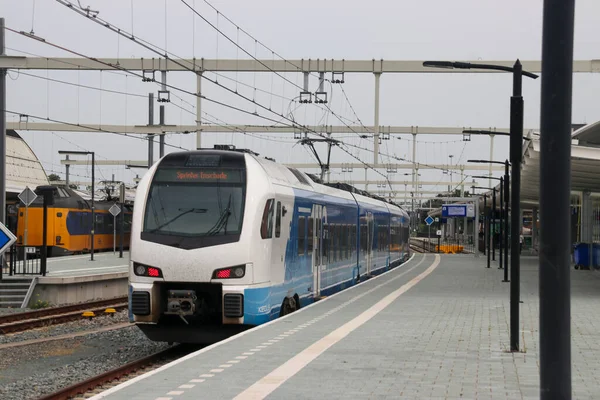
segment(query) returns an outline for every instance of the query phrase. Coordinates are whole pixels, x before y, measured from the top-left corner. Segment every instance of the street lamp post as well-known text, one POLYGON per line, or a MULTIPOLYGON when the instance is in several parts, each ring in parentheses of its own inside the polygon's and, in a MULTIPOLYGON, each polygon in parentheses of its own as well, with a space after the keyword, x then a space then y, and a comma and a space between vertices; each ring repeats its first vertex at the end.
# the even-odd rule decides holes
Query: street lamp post
MULTIPOLYGON (((473 179, 477 178, 480 179, 492 179, 500 181, 500 216, 499 223, 500 221, 498 236, 498 251, 499 249, 498 269, 503 269, 502 259, 503 253, 502 249, 503 243, 503 232, 507 229, 503 222, 504 220, 504 214, 507 210, 503 210, 502 204, 504 203, 504 178, 502 177, 498 178, 494 176, 473 176, 473 179)), ((496 219, 496 208, 494 205, 494 219, 496 219)), ((505 282, 509 281, 505 278, 505 282)), ((503 245, 506 246, 506 243, 503 245)))
POLYGON ((92 221, 91 232, 91 261, 94 261, 94 252, 95 230, 95 206, 94 202, 95 196, 95 152, 85 151, 65 151, 59 150, 58 153, 68 155, 92 155, 92 166, 91 199, 91 215, 92 221))
POLYGON ((503 161, 483 160, 468 160, 466 161, 472 163, 497 164, 504 165, 504 178, 501 182, 501 185, 504 184, 504 236, 503 245, 504 243, 504 280, 501 282, 510 282, 508 279, 508 207, 508 186, 510 181, 510 177, 508 174, 508 168, 510 164, 507 160, 503 161))
MULTIPOLYGON (((492 229, 491 219, 492 215, 495 216, 496 202, 496 188, 482 187, 473 186, 473 189, 479 189, 490 190, 493 192, 492 196, 492 206, 491 211, 487 213, 487 217, 488 221, 487 228, 484 228, 486 233, 486 239, 485 239, 487 247, 487 268, 490 268, 490 258, 492 251, 492 246, 490 242, 491 240, 493 230, 492 229)), ((485 200, 486 202, 487 195, 484 194, 484 210, 486 206, 485 200)))
POLYGON ((504 248, 504 278, 503 282, 509 282, 508 277, 508 249, 509 245, 508 236, 508 230, 509 222, 508 218, 509 202, 509 181, 510 183, 509 168, 510 164, 508 160, 505 160, 504 162, 489 160, 467 160, 467 162, 476 163, 489 163, 500 164, 505 166, 505 173, 503 181, 504 189, 504 242, 503 240, 504 248))
POLYGON ((41 270, 42 276, 46 276, 47 272, 47 214, 48 206, 54 205, 54 197, 57 192, 57 187, 50 185, 45 185, 43 186, 39 186, 35 189, 35 193, 43 197, 43 206, 42 237, 41 260, 41 270))
POLYGON ((435 61, 423 61, 423 66, 430 67, 468 69, 485 69, 512 72, 513 76, 513 92, 510 103, 510 160, 512 165, 511 220, 511 287, 510 291, 511 305, 510 315, 511 327, 510 337, 511 345, 511 351, 519 351, 519 301, 520 261, 519 246, 520 220, 520 171, 522 159, 523 124, 523 112, 522 79, 523 75, 537 80, 538 75, 523 70, 518 58, 512 68, 507 66, 484 64, 476 64, 461 62, 435 61))

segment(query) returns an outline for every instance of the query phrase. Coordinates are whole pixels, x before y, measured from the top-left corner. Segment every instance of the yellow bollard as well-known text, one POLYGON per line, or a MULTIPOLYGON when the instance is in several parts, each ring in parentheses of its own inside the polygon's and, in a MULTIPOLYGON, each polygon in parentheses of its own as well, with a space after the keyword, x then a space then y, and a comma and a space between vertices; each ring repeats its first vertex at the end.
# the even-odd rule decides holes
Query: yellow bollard
POLYGON ((96 315, 91 311, 87 311, 82 314, 83 317, 86 317, 90 319, 96 315))

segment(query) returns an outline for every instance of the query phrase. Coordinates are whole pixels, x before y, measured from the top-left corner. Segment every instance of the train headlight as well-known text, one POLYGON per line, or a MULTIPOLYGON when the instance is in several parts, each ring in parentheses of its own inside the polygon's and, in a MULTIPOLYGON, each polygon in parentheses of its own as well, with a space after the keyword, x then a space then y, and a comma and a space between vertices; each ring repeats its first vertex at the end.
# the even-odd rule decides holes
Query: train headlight
POLYGON ((146 274, 146 270, 145 266, 141 265, 137 265, 135 268, 136 275, 144 276, 146 274))
POLYGON ((213 274, 212 279, 225 279, 240 278, 244 277, 245 273, 245 265, 239 265, 237 266, 219 269, 214 271, 213 274))

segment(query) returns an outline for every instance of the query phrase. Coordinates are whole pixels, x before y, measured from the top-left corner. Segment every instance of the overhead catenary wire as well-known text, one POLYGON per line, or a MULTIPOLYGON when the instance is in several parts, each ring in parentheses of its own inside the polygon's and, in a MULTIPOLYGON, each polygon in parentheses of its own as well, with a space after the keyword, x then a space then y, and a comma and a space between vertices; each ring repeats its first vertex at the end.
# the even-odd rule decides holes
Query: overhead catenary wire
MULTIPOLYGON (((255 43, 260 45, 286 63, 294 67, 297 71, 302 71, 302 68, 291 61, 285 58, 268 46, 256 38, 233 21, 206 0, 201 0, 205 3, 222 17, 224 18, 233 25, 239 30, 245 34, 250 38, 255 41, 255 43)), ((299 88, 302 90, 304 89, 296 84, 298 83, 293 83, 294 86, 299 88)), ((312 73, 309 75, 317 76, 312 73)), ((195 1, 193 9, 195 10, 195 1)), ((236 45, 238 47, 241 49, 241 47, 236 45)))
MULTIPOLYGON (((82 132, 89 132, 87 131, 95 132, 113 134, 139 140, 148 141, 149 139, 145 137, 136 136, 125 133, 116 132, 100 128, 93 127, 77 123, 73 123, 65 121, 52 118, 43 117, 9 110, 4 110, 5 112, 10 114, 33 118, 71 126, 81 128, 85 130, 82 132)), ((166 146, 179 149, 186 150, 185 148, 178 146, 165 143, 165 147, 166 146)))
MULTIPOLYGON (((194 93, 189 93, 189 92, 186 94, 195 95, 197 94, 194 93)), ((306 130, 304 126, 303 128, 301 125, 300 129, 302 129, 306 130)), ((239 110, 243 112, 248 112, 245 110, 239 110)), ((320 136, 323 136, 318 134, 319 133, 313 132, 316 134, 320 136)), ((256 113, 251 113, 252 115, 256 115, 256 113)), ((227 106, 227 105, 221 103, 222 105, 227 106)), ((372 150, 366 149, 364 149, 370 151, 372 150)), ((210 99, 206 99, 209 101, 210 101, 210 99)), ((295 123, 294 121, 291 122, 295 123)), ((357 157, 352 156, 355 158, 357 157)), ((203 98, 205 98, 204 95, 203 98)), ((260 116, 261 118, 263 117, 261 116, 260 116)), ((312 130, 311 133, 313 133, 312 130)), ((363 161, 361 160, 360 160, 361 162, 363 161)))
MULTIPOLYGON (((119 65, 111 64, 83 54, 48 41, 39 37, 35 37, 8 27, 5 27, 5 29, 56 48, 63 50, 106 66, 129 74, 143 79, 143 75, 127 69, 119 65)), ((165 84, 164 86, 192 96, 199 97, 209 102, 247 114, 273 122, 278 123, 281 122, 266 116, 224 103, 207 97, 170 84, 165 84)), ((300 129, 307 129, 307 128, 294 122, 295 125, 284 125, 290 127, 296 127, 300 129)))
MULTIPOLYGON (((97 17, 97 15, 92 16, 84 9, 77 10, 72 3, 66 0, 55 0, 64 5, 80 15, 85 17, 118 34, 128 38, 145 48, 175 63, 185 69, 198 75, 198 72, 194 64, 173 53, 159 47, 139 37, 135 37, 117 26, 97 17), (168 55, 173 56, 192 65, 192 68, 187 67, 177 60, 174 59, 168 55)), ((220 84, 216 80, 212 80, 203 74, 199 74, 202 78, 252 103, 289 121, 293 124, 297 124, 294 120, 290 119, 255 100, 255 96, 251 99, 241 94, 235 90, 220 84)), ((194 10, 198 15, 229 40, 270 71, 281 77, 286 81, 303 90, 303 88, 296 84, 270 68, 257 58, 241 47, 232 39, 225 35, 198 13, 194 10)), ((329 106, 325 105, 326 108, 352 131, 356 132, 337 115, 329 106)), ((259 115, 255 110, 254 114, 259 115)), ((184 2, 188 7, 190 5, 184 2)), ((256 93, 256 84, 254 87, 256 93)), ((273 55, 276 52, 272 51, 273 55)), ((274 93, 268 92, 272 95, 274 93)))
MULTIPOLYGON (((81 15, 99 24, 112 31, 129 38, 142 46, 160 55, 162 55, 159 51, 154 48, 161 49, 159 47, 145 41, 144 42, 148 44, 141 43, 142 39, 136 39, 133 35, 127 36, 128 33, 102 19, 97 18, 97 16, 91 17, 88 12, 83 12, 84 9, 78 10, 75 8, 73 4, 68 1, 62 0, 55 0, 58 2, 66 6, 81 15)), ((202 74, 201 76, 211 82, 224 88, 229 91, 266 110, 276 114, 291 122, 294 127, 298 127, 303 130, 319 136, 326 139, 326 137, 313 130, 309 129, 305 126, 300 126, 294 121, 286 117, 282 114, 279 114, 271 110, 267 107, 238 93, 229 88, 225 87, 206 77, 202 74)), ((340 147, 345 152, 366 166, 385 178, 391 189, 392 186, 387 176, 382 173, 354 155, 350 152, 340 147)), ((168 56, 166 50, 160 49, 165 51, 165 57, 193 73, 198 73, 198 71, 188 68, 176 60, 168 56)), ((119 66, 115 66, 111 64, 100 62, 116 68, 127 70, 119 66)), ((177 88, 180 90, 189 94, 193 93, 177 88)), ((226 105, 230 108, 238 109, 239 108, 226 105)), ((211 101, 219 104, 217 101, 213 100, 211 101)), ((268 117, 260 116, 263 118, 268 119, 268 117)), ((254 115, 259 115, 255 111, 254 115)), ((192 94, 197 96, 199 95, 194 93, 192 94)), ((94 59, 92 59, 99 62, 101 61, 94 59)), ((328 106, 327 108, 332 111, 328 106)), ((205 96, 201 97, 205 99, 205 96)), ((224 103, 220 103, 220 104, 224 105, 224 103)), ((24 35, 29 37, 29 35, 24 35)))
MULTIPOLYGON (((241 94, 232 89, 220 84, 216 81, 209 78, 204 74, 199 73, 194 64, 185 60, 181 57, 141 38, 135 37, 124 30, 107 21, 97 17, 97 15, 92 16, 84 9, 79 10, 70 2, 66 0, 54 0, 64 5, 78 14, 118 34, 128 38, 139 45, 159 55, 181 67, 222 88, 263 109, 279 116, 291 122, 292 124, 297 125, 297 123, 281 114, 274 111, 268 107, 255 100, 241 94), (184 61, 193 65, 191 69, 177 59, 184 61), (176 60, 168 55, 176 57, 176 60)), ((245 112, 267 119, 269 117, 260 116, 256 111, 253 113, 246 111, 245 112)), ((192 94, 192 92, 176 88, 188 94, 192 94)), ((194 93, 193 95, 198 95, 194 93)))
MULTIPOLYGON (((271 48, 267 46, 252 35, 240 27, 206 0, 202 0, 219 15, 236 27, 238 31, 240 30, 256 42, 254 43, 259 44, 272 53, 274 59, 275 56, 296 68, 297 72, 303 72, 301 67, 283 57, 271 48)), ((199 14, 196 10, 183 0, 181 0, 185 5, 212 27, 217 30, 217 32, 225 37, 238 48, 243 50, 248 55, 258 62, 270 71, 301 90, 304 90, 304 88, 284 77, 277 72, 270 68, 257 58, 244 49, 238 44, 239 40, 235 42, 207 20, 206 18, 199 14)), ((361 125, 364 125, 354 110, 344 91, 344 94, 354 113, 361 125)), ((343 122, 340 118, 330 107, 326 106, 330 113, 338 118, 342 122, 343 122)), ((325 78, 323 80, 332 84, 331 80, 325 78)), ((311 72, 310 75, 314 75, 320 79, 321 78, 311 72)))
MULTIPOLYGON (((224 34, 204 17, 188 4, 185 0, 181 0, 185 5, 212 27, 217 30, 217 32, 223 35, 230 41, 238 47, 240 46, 225 34, 224 34)), ((247 51, 240 47, 243 51, 266 68, 268 69, 301 90, 305 89, 295 83, 282 76, 278 73, 267 67, 264 63, 253 56, 247 51)), ((348 127, 352 131, 358 134, 358 133, 342 120, 329 106, 325 105, 329 112, 348 127)), ((368 164, 361 160, 350 152, 344 149, 341 149, 362 163, 368 166, 368 164)), ((385 177, 391 189, 393 188, 387 177, 387 176, 383 174, 374 168, 370 167, 379 174, 385 177)), ((208 4, 218 13, 220 12, 205 0, 204 1, 208 4)), ((276 54, 273 49, 269 49, 274 56, 276 54)), ((301 70, 301 67, 296 66, 297 70, 301 70)), ((258 43, 258 40, 254 37, 255 43, 258 43)), ((283 58, 277 54, 279 58, 283 58)), ((233 22, 227 18, 228 21, 233 22)), ((239 28, 235 23, 234 25, 239 28)), ((250 36, 249 34, 243 31, 250 36)), ((265 46, 261 43, 265 48, 265 46)), ((328 80, 330 83, 332 82, 328 80)), ((293 63, 290 64, 294 65, 293 63)))

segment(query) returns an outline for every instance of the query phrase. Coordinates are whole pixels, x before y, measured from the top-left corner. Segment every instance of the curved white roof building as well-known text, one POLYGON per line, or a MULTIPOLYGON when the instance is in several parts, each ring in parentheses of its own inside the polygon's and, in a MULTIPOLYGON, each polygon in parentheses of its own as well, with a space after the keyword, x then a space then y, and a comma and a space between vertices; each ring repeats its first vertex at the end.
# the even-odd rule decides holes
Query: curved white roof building
POLYGON ((6 193, 7 199, 16 199, 16 196, 28 186, 33 190, 37 186, 49 184, 48 178, 42 165, 33 151, 15 130, 6 130, 6 193))

